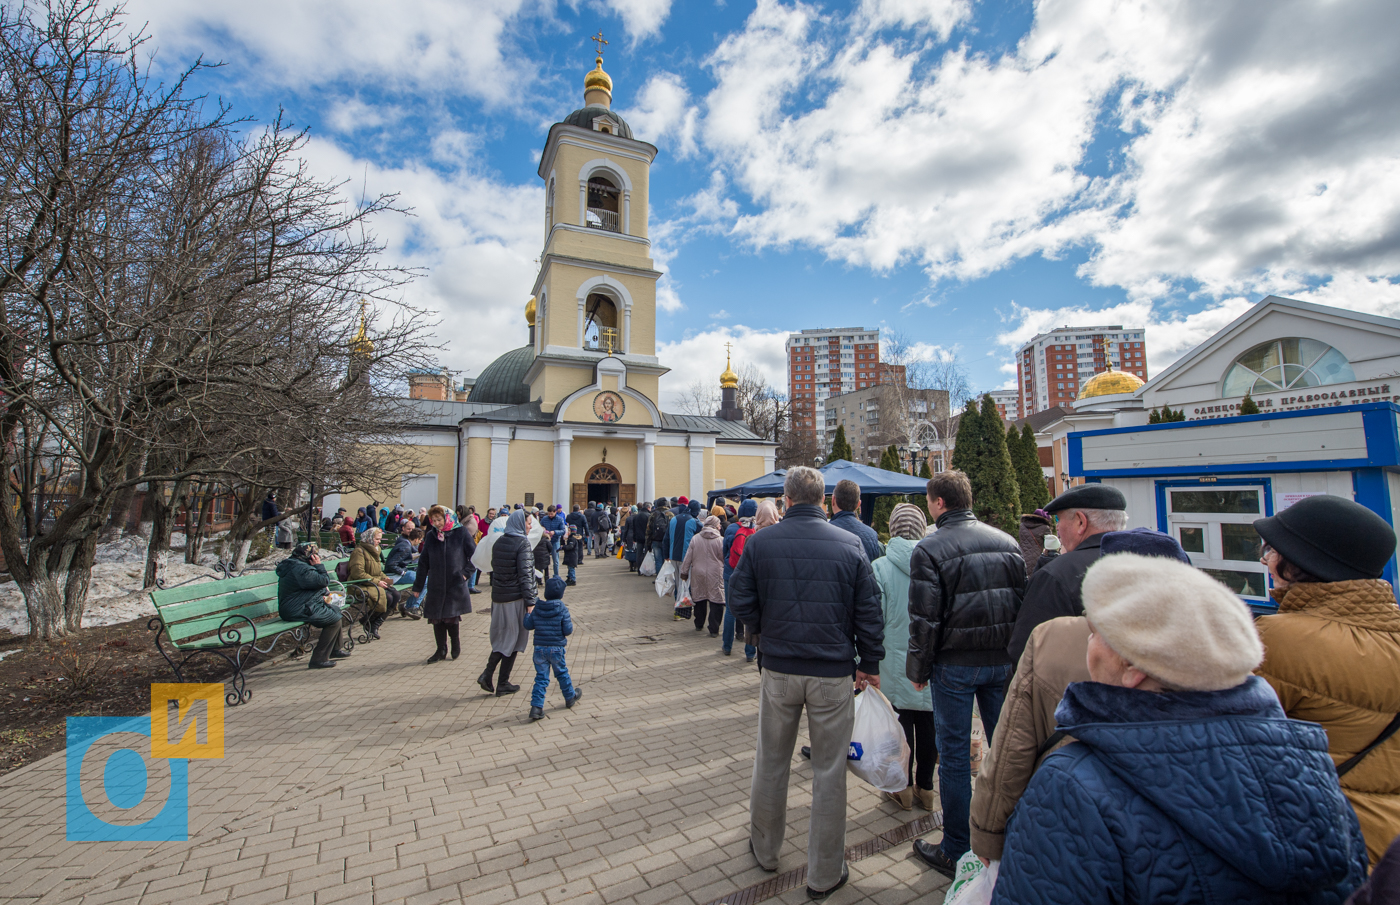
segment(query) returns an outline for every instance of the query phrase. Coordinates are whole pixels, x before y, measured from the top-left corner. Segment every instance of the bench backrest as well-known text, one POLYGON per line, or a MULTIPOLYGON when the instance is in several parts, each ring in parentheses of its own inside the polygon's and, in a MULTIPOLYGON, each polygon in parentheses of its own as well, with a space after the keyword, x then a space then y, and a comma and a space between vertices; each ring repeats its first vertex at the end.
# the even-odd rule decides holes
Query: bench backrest
MULTIPOLYGON (((177 588, 151 591, 150 596, 172 643, 178 645, 195 637, 216 632, 222 624, 232 616, 242 616, 256 623, 278 615, 278 576, 274 570, 264 570, 228 579, 199 582, 177 588)), ((335 565, 344 558, 323 560, 333 586, 339 584, 334 580, 335 565)), ((242 626, 241 620, 234 620, 233 629, 242 626)))

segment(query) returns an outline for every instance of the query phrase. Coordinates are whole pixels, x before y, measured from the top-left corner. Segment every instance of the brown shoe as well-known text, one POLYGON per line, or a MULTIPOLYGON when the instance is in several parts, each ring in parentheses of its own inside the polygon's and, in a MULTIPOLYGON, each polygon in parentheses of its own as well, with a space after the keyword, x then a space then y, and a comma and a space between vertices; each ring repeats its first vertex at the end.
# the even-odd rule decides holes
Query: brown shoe
POLYGON ((912 787, 914 800, 923 810, 932 811, 935 809, 935 795, 932 789, 925 790, 916 787, 912 787))
POLYGON ((884 793, 888 798, 896 803, 904 810, 911 810, 913 806, 914 794, 914 789, 911 785, 898 793, 884 793))

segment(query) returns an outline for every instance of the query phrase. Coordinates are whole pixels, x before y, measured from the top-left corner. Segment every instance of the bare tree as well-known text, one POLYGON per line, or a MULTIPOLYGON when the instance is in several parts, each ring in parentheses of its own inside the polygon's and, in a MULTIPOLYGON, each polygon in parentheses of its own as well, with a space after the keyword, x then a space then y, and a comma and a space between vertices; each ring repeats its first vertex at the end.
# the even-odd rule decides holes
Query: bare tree
POLYGON ((47 7, 0 7, 0 364, 0 469, 0 548, 28 606, 32 637, 48 639, 80 628, 99 530, 131 488, 144 484, 155 522, 192 487, 264 482, 268 473, 311 478, 305 446, 320 441, 327 486, 355 482, 361 464, 345 447, 392 445, 395 412, 372 366, 382 360, 416 363, 424 358, 424 316, 386 298, 409 274, 382 266, 366 220, 396 208, 392 196, 344 202, 341 186, 315 181, 299 156, 306 137, 277 123, 241 142, 222 106, 205 116, 202 99, 185 92, 190 68, 170 86, 155 85, 136 64, 142 38, 127 38, 118 10, 103 10, 95 0, 53 0, 47 7), (362 341, 359 300, 366 295, 379 299, 380 320, 362 341), (61 503, 47 519, 41 500, 56 491, 61 503))

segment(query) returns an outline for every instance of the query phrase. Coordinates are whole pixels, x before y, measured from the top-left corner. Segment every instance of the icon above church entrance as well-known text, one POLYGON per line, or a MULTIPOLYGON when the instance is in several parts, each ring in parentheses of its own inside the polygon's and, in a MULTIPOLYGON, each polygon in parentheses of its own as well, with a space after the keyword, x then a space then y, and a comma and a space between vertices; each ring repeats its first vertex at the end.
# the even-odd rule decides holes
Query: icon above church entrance
POLYGON ((604 391, 595 396, 593 407, 594 414, 601 422, 610 423, 620 421, 625 411, 624 401, 619 394, 609 391, 604 391))

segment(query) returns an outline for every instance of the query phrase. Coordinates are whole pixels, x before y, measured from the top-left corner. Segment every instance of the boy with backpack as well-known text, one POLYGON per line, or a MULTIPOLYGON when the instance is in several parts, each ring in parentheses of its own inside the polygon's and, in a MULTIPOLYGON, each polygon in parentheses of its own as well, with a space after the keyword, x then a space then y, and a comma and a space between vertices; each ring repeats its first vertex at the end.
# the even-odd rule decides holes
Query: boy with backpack
POLYGON ((567 638, 573 631, 571 616, 562 599, 566 586, 564 581, 556 576, 546 579, 544 597, 525 615, 524 628, 533 631, 534 652, 532 657, 537 672, 531 697, 530 722, 544 719, 543 707, 552 669, 565 699, 565 707, 572 708, 581 696, 581 691, 574 688, 567 667, 565 657, 567 638))

